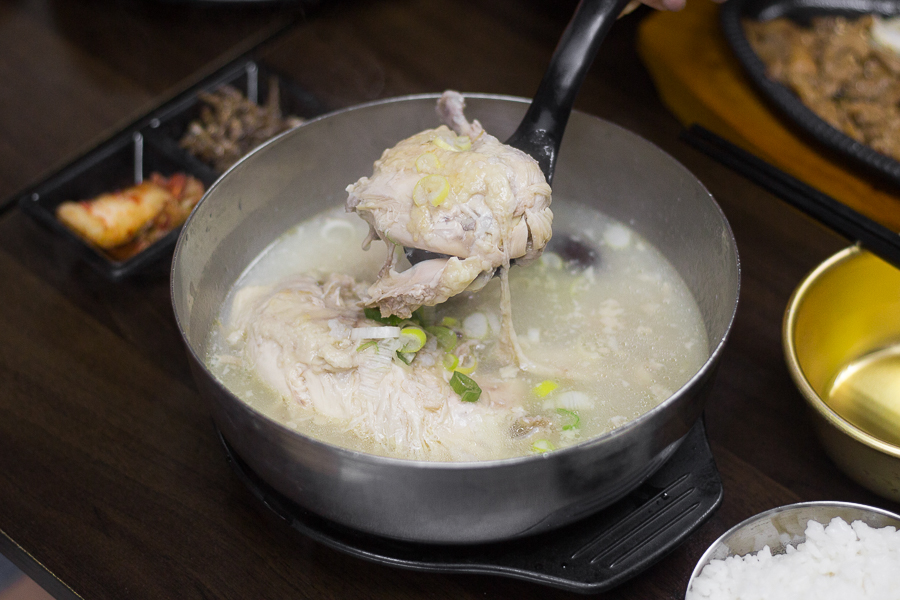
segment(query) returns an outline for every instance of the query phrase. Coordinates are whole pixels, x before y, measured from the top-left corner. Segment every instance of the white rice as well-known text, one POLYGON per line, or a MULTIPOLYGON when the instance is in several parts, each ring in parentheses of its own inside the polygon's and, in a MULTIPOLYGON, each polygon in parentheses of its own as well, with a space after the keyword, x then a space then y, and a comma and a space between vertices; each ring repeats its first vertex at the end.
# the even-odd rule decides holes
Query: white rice
POLYGON ((900 533, 893 527, 875 529, 858 520, 849 525, 841 518, 834 518, 827 527, 815 521, 809 521, 805 530, 806 541, 795 546, 787 545, 785 554, 772 555, 769 546, 754 554, 712 560, 694 581, 686 596, 686 600, 778 600, 782 599, 849 600, 867 599, 900 600, 900 533))

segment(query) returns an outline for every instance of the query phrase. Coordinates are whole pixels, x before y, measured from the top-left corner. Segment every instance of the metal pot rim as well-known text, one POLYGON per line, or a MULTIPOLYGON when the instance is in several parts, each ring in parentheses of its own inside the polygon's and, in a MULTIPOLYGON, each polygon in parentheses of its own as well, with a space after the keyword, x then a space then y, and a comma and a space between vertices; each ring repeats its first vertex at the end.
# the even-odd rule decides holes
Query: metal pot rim
MULTIPOLYGON (((714 369, 733 328, 740 295, 741 264, 732 229, 721 208, 699 179, 697 184, 705 191, 720 216, 727 235, 731 241, 734 249, 737 273, 735 297, 726 328, 701 368, 666 400, 634 419, 617 428, 576 444, 549 453, 526 455, 501 459, 462 461, 433 461, 385 456, 346 449, 303 434, 257 411, 232 394, 219 380, 207 372, 221 390, 232 396, 258 417, 264 419, 284 432, 353 460, 410 468, 457 470, 489 469, 560 458, 583 451, 587 448, 623 436, 666 409, 668 405, 676 402, 714 369)), ((284 137, 315 123, 367 108, 412 101, 435 100, 440 97, 441 93, 423 93, 386 98, 342 108, 305 121, 297 127, 282 133, 261 145, 243 157, 225 172, 207 191, 191 212, 176 243, 170 271, 170 300, 175 307, 174 277, 185 234, 194 216, 201 206, 225 178, 247 160, 284 137)), ((510 95, 479 93, 462 93, 466 99, 495 100, 520 104, 530 104, 530 99, 510 95)), ((179 332, 188 350, 196 361, 205 368, 205 363, 190 342, 178 311, 174 311, 179 332)), ((635 136, 639 136, 616 124, 574 109, 572 114, 602 121, 609 125, 635 136)), ((646 143, 669 155, 648 140, 641 138, 646 143)))

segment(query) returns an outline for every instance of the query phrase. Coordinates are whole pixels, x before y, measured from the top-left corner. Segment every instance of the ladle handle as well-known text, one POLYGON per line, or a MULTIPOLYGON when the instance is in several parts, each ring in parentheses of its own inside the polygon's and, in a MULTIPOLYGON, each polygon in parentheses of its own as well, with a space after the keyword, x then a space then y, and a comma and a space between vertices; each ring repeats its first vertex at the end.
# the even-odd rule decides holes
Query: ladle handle
POLYGON ((549 65, 526 114, 516 131, 506 143, 526 152, 537 160, 549 183, 552 178, 562 137, 577 94, 600 46, 607 33, 630 0, 581 0, 576 9, 554 52, 549 65))

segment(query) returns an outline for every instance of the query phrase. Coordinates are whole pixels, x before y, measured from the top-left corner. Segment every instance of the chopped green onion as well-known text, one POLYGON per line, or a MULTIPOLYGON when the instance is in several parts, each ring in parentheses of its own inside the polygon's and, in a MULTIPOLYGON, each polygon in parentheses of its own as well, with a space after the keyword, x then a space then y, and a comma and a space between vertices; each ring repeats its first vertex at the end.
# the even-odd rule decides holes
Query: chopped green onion
POLYGON ((447 327, 441 326, 433 326, 425 328, 427 332, 434 336, 443 350, 447 352, 452 352, 455 348, 457 344, 457 337, 456 333, 447 327))
POLYGON ((416 170, 420 173, 438 170, 442 165, 434 153, 424 153, 417 158, 415 162, 416 170))
POLYGON ((449 316, 445 316, 441 321, 441 325, 447 327, 456 327, 459 323, 458 319, 449 316))
POLYGON ((396 353, 397 357, 406 365, 410 365, 416 355, 415 353, 408 353, 398 350, 396 353))
POLYGON ((556 269, 562 269, 564 265, 564 261, 562 259, 559 255, 552 252, 544 252, 541 256, 539 263, 544 266, 549 268, 556 269))
POLYGON ((467 355, 465 358, 463 363, 457 365, 454 370, 464 375, 467 375, 473 372, 476 368, 478 363, 476 358, 472 355, 467 355))
POLYGON ((446 176, 430 174, 424 176, 418 181, 413 189, 412 195, 413 201, 416 206, 423 206, 429 204, 436 207, 441 205, 448 197, 450 189, 449 181, 446 176))
POLYGON ((414 353, 421 349, 425 344, 427 339, 426 334, 420 327, 412 326, 401 329, 400 340, 403 345, 400 350, 405 353, 414 353))
POLYGON ((531 447, 534 452, 540 452, 538 453, 548 452, 556 449, 553 443, 546 439, 539 439, 534 442, 531 447))
POLYGON ((434 306, 421 306, 412 313, 410 320, 417 325, 422 326, 423 324, 433 320, 434 306))
POLYGON ((398 326, 404 320, 395 315, 390 315, 387 317, 382 317, 380 309, 376 308, 365 308, 364 313, 365 317, 371 320, 391 326, 398 326))
POLYGON ((459 364, 459 360, 458 357, 451 353, 446 353, 443 358, 443 366, 449 371, 454 371, 459 364))
POLYGON ((377 348, 377 341, 375 340, 370 340, 362 344, 357 348, 357 352, 361 352, 373 346, 377 348))
POLYGON ((551 380, 545 380, 539 384, 534 387, 532 391, 537 396, 542 398, 546 396, 553 391, 558 387, 557 383, 551 380))
POLYGON ((446 150, 454 152, 461 152, 471 149, 472 144, 471 139, 467 136, 457 136, 454 134, 450 134, 454 137, 451 141, 440 136, 434 138, 433 143, 440 148, 446 150))
POLYGON ((576 429, 580 427, 580 417, 576 412, 562 408, 558 408, 556 412, 564 417, 565 422, 562 427, 564 431, 576 429))
POLYGON ((476 382, 469 377, 455 370, 449 381, 451 387, 460 397, 461 401, 466 402, 474 402, 478 400, 482 391, 476 382))

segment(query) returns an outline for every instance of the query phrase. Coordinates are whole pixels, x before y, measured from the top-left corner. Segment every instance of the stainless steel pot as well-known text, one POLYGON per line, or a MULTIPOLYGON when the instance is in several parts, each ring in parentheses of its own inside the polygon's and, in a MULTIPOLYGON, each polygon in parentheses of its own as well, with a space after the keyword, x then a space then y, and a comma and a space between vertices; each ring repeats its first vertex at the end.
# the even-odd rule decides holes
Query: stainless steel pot
MULTIPOLYGON (((434 110, 436 95, 397 98, 344 110, 316 119, 267 143, 234 166, 208 192, 183 229, 175 253, 171 277, 172 302, 200 392, 209 402, 216 424, 239 455, 269 484, 310 511, 358 530, 392 538, 431 543, 482 543, 547 531, 604 508, 637 487, 668 459, 701 413, 736 310, 739 285, 739 263, 734 239, 727 221, 706 189, 681 165, 649 142, 608 122, 577 112, 570 119, 555 178, 554 196, 580 200, 631 226, 659 248, 678 270, 697 300, 706 326, 712 356, 684 387, 652 411, 612 432, 580 444, 548 454, 485 462, 441 463, 385 458, 342 449, 305 437, 256 412, 222 386, 202 364, 211 328, 230 287, 255 256, 291 226, 345 200, 345 186, 371 171, 373 162, 387 147, 412 134, 439 124, 434 110)), ((489 132, 504 140, 516 127, 529 104, 521 99, 469 94, 467 116, 479 119, 489 132)))

